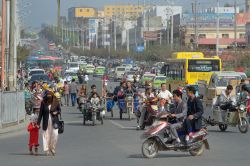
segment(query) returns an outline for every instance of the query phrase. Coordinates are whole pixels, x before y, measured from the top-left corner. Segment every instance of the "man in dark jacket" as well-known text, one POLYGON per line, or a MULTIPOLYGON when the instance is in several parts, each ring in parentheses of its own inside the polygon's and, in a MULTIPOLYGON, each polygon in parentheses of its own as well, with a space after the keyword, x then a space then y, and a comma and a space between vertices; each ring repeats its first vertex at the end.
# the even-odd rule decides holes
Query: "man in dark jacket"
POLYGON ((190 141, 189 140, 192 135, 192 132, 200 130, 202 128, 202 124, 203 106, 201 100, 195 97, 195 95, 196 91, 194 87, 190 86, 189 86, 186 88, 187 90, 188 99, 187 104, 187 117, 184 121, 184 125, 183 123, 184 129, 185 129, 187 134, 186 139, 186 141, 190 141))

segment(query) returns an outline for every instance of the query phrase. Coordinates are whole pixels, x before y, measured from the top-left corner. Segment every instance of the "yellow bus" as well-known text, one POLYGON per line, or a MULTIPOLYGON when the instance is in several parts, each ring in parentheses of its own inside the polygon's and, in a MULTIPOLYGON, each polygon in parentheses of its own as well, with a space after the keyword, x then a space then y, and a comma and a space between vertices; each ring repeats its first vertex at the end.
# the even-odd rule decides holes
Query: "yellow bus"
POLYGON ((173 53, 172 58, 167 60, 163 70, 168 79, 171 83, 171 84, 178 85, 185 85, 189 84, 190 85, 197 84, 199 80, 203 80, 209 83, 212 73, 217 71, 221 71, 222 67, 221 60, 220 58, 216 56, 209 58, 205 58, 204 54, 200 52, 175 52, 177 53, 173 53))

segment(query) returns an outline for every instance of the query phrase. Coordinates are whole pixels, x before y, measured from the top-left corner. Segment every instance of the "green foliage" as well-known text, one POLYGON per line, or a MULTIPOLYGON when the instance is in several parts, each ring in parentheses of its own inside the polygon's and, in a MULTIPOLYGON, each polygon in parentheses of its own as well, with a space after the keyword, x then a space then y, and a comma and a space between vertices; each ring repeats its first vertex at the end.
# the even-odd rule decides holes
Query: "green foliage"
POLYGON ((24 46, 17 46, 17 61, 18 63, 23 61, 29 56, 30 52, 31 51, 24 46))

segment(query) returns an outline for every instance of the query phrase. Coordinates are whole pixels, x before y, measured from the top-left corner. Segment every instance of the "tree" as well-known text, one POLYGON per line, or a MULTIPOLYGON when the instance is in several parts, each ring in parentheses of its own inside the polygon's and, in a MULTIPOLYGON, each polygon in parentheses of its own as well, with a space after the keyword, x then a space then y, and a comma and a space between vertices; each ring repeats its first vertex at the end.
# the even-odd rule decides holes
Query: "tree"
POLYGON ((225 2, 224 7, 232 7, 234 6, 228 3, 226 3, 225 2))

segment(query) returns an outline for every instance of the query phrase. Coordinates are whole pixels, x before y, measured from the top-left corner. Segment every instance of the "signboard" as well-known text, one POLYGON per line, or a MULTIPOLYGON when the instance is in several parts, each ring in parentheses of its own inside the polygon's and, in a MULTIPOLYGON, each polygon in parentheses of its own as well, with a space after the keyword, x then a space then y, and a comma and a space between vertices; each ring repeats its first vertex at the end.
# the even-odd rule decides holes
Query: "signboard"
POLYGON ((136 49, 137 52, 143 52, 145 48, 144 48, 143 44, 142 46, 137 46, 136 49))
POLYGON ((152 41, 156 41, 158 38, 158 31, 147 31, 143 32, 144 41, 145 40, 152 41))

